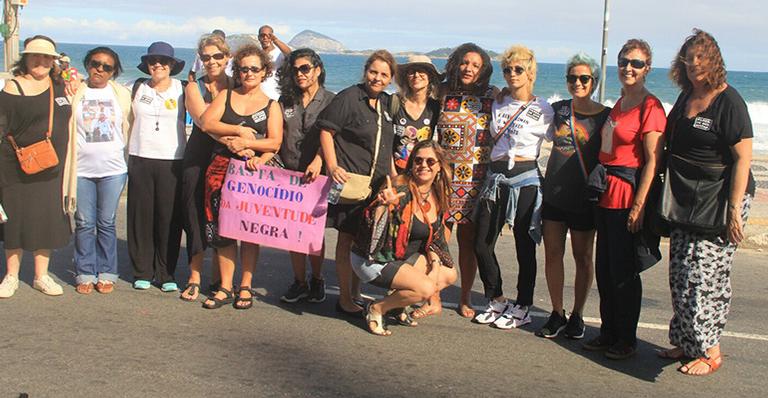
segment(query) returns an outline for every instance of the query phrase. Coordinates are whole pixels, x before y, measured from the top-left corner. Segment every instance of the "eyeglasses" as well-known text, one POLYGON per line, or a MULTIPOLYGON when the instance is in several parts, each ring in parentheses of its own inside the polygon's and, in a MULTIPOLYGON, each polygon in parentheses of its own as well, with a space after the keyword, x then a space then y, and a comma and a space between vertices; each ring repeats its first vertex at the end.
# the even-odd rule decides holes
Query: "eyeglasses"
POLYGON ((427 76, 428 74, 428 72, 424 70, 417 69, 413 69, 411 70, 410 70, 405 74, 409 77, 413 77, 417 75, 418 74, 422 76, 427 76))
POLYGON ((294 73, 296 74, 300 73, 306 75, 310 73, 315 66, 311 64, 304 64, 298 67, 294 66, 293 69, 294 73))
POLYGON ((619 58, 618 61, 618 65, 620 68, 624 68, 628 65, 632 65, 632 68, 639 69, 646 67, 647 63, 645 60, 637 59, 619 58))
POLYGON ((238 67, 238 72, 242 74, 246 74, 249 72, 253 72, 251 73, 257 74, 263 70, 265 70, 262 68, 257 66, 253 66, 247 67, 248 66, 244 67, 238 67))
POLYGON ((258 35, 259 38, 264 38, 272 36, 270 35, 272 34, 260 33, 258 35))
POLYGON ((570 74, 566 75, 566 77, 567 83, 572 84, 573 84, 578 80, 580 81, 582 85, 585 85, 589 83, 593 78, 593 76, 589 75, 579 75, 570 74))
POLYGON ((171 59, 166 57, 158 56, 150 56, 146 58, 146 61, 147 65, 152 65, 156 64, 165 65, 169 65, 174 61, 171 59))
POLYGON ((438 160, 434 158, 425 158, 417 156, 415 156, 414 159, 414 165, 419 166, 426 162, 427 167, 431 167, 434 165, 438 162, 438 160))
POLYGON ((219 52, 211 55, 205 54, 200 56, 200 60, 203 62, 207 62, 211 60, 211 59, 218 60, 222 60, 224 59, 226 55, 222 53, 219 52))
POLYGON ((89 68, 96 69, 97 71, 100 67, 104 72, 110 73, 114 71, 115 69, 116 68, 112 65, 105 63, 100 62, 95 60, 91 60, 89 63, 89 68))
POLYGON ((504 75, 511 75, 513 71, 514 71, 517 76, 521 75, 527 70, 523 67, 518 65, 513 68, 507 67, 506 67, 502 69, 504 75))

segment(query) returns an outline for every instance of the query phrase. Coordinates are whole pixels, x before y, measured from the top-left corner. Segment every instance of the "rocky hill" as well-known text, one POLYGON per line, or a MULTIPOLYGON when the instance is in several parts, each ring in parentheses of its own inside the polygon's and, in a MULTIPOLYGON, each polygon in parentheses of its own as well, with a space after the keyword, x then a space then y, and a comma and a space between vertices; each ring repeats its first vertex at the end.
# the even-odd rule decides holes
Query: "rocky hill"
POLYGON ((342 53, 346 51, 346 49, 342 43, 332 38, 314 31, 308 30, 304 30, 293 37, 288 44, 292 48, 310 48, 320 53, 342 53))

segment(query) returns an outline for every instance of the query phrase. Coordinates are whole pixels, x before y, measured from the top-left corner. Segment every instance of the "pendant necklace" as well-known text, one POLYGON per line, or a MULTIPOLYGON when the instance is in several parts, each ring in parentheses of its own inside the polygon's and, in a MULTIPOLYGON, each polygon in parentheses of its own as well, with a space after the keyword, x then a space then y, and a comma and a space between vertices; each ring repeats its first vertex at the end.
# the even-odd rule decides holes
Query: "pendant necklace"
POLYGON ((430 199, 429 198, 431 194, 431 189, 429 189, 425 192, 418 191, 419 193, 421 203, 420 204, 421 209, 424 216, 426 219, 426 213, 430 211, 431 209, 431 205, 428 199, 430 199))

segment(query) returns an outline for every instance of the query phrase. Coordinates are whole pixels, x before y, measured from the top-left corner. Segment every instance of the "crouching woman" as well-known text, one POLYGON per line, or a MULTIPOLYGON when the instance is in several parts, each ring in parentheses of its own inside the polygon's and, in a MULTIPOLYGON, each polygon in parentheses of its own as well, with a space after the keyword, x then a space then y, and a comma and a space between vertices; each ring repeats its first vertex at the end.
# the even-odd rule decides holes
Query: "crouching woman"
POLYGON ((445 238, 445 217, 448 207, 448 190, 450 178, 447 174, 441 147, 430 140, 417 143, 406 165, 406 174, 396 177, 394 183, 387 176, 387 184, 379 193, 376 199, 365 211, 364 224, 352 247, 352 268, 361 281, 387 289, 394 289, 393 293, 368 305, 365 313, 368 330, 375 335, 387 336, 391 334, 384 323, 382 315, 394 309, 400 309, 426 300, 433 295, 456 281, 457 274, 450 256, 445 238))

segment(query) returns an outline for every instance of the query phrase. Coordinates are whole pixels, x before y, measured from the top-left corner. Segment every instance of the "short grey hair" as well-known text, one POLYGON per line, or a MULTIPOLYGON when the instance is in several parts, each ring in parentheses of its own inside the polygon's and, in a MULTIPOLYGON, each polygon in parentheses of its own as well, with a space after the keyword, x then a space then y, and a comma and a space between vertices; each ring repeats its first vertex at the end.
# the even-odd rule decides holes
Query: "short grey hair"
POLYGON ((580 52, 570 57, 566 65, 566 74, 568 74, 572 68, 576 66, 583 65, 588 66, 594 79, 594 83, 592 88, 592 92, 597 87, 600 79, 600 68, 594 58, 583 52, 580 52))

